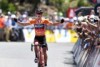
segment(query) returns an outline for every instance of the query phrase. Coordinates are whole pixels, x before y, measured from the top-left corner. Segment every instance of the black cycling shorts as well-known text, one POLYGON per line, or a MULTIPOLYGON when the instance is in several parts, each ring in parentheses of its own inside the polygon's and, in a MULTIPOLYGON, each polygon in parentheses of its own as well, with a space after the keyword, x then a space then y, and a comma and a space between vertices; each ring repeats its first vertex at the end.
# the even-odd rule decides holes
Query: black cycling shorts
POLYGON ((45 36, 35 36, 34 40, 34 44, 36 41, 40 43, 39 44, 43 47, 47 47, 46 38, 45 36))

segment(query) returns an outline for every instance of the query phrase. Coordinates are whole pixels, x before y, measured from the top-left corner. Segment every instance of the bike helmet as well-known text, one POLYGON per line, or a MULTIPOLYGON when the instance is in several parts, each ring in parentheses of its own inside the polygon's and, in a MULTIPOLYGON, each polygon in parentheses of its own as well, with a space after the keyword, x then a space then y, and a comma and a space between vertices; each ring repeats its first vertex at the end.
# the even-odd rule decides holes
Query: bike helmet
POLYGON ((43 14, 43 10, 41 9, 37 9, 36 12, 36 14, 43 14))

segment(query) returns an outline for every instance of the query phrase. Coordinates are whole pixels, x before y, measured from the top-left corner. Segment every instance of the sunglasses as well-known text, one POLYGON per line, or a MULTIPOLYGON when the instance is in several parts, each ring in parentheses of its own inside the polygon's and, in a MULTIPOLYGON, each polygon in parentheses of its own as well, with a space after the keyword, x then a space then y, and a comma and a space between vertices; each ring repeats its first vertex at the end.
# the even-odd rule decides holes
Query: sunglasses
POLYGON ((41 11, 40 13, 37 13, 35 14, 42 15, 41 11))

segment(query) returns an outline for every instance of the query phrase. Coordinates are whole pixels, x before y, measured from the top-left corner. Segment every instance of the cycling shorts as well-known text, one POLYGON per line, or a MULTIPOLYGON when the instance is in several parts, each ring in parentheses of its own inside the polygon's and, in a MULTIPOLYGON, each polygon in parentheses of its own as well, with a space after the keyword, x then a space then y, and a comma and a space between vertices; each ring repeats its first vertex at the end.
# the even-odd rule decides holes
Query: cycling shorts
POLYGON ((45 36, 35 36, 34 41, 34 45, 36 41, 37 42, 39 43, 41 47, 47 47, 46 38, 45 36))

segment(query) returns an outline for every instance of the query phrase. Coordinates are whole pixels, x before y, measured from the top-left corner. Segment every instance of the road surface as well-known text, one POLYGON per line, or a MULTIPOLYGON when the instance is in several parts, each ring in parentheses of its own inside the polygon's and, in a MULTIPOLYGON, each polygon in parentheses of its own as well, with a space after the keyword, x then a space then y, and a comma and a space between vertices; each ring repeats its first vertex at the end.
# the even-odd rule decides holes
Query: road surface
MULTIPOLYGON (((31 49, 31 43, 19 42, 0 42, 0 67, 37 67, 37 65, 38 64, 34 63, 34 52, 31 52, 30 47, 31 49)), ((72 56, 73 56, 70 52, 72 49, 74 45, 73 43, 48 43, 48 45, 49 49, 47 53, 48 53, 48 67, 75 67, 75 64, 74 66, 73 61, 72 56)))

